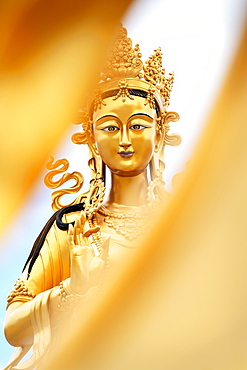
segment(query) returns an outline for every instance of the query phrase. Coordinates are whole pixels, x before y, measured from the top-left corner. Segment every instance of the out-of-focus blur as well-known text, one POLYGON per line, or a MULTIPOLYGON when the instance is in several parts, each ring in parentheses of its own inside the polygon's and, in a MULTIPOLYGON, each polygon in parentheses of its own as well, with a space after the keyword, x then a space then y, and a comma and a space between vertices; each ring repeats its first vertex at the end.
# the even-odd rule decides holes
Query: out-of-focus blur
POLYGON ((1 125, 0 148, 0 168, 1 172, 0 193, 1 212, 0 223, 2 229, 23 203, 26 196, 48 156, 67 128, 69 123, 75 118, 75 114, 82 105, 88 92, 93 89, 98 79, 100 67, 105 54, 105 50, 113 31, 130 1, 122 0, 113 6, 110 0, 102 2, 96 0, 92 2, 74 0, 70 1, 28 1, 17 3, 11 0, 0 4, 0 30, 1 34, 0 51, 0 76, 1 80, 0 95, 1 125))
MULTIPOLYGON (((246 122, 247 118, 247 36, 245 31, 233 62, 187 171, 178 183, 177 190, 156 226, 121 276, 117 277, 112 287, 87 319, 72 336, 63 352, 55 355, 52 363, 47 365, 47 369, 94 369, 227 370, 245 370, 247 365, 246 353, 247 327, 246 263, 247 259, 246 237, 247 179, 246 175, 247 149, 245 141, 247 130, 246 122)), ((107 2, 28 2, 20 4, 9 1, 1 5, 1 41, 0 50, 2 62, 0 66, 1 82, 0 98, 1 110, 0 162, 1 176, 1 228, 5 227, 26 198, 49 153, 53 150, 89 91, 97 80, 101 62, 112 30, 128 5, 124 0, 117 3, 107 2)), ((171 22, 168 14, 164 13, 164 21, 171 22)), ((153 48, 158 46, 154 39, 153 48)))
POLYGON ((245 370, 247 365, 246 351, 247 347, 247 295, 246 291, 247 275, 246 209, 247 205, 247 148, 246 144, 247 128, 247 28, 245 28, 239 48, 223 87, 211 114, 203 136, 197 147, 191 165, 173 198, 147 239, 137 251, 135 257, 98 306, 69 340, 66 349, 56 355, 47 369, 58 367, 65 370, 69 364, 74 369, 79 369, 83 366, 88 369, 149 369, 196 370, 200 369, 231 370, 245 370))

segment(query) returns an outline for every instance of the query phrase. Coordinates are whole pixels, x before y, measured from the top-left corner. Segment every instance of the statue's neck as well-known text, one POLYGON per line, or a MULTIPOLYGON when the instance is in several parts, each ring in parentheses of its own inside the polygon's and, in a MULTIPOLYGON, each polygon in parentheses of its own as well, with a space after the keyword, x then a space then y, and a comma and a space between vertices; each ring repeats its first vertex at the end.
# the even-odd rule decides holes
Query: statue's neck
POLYGON ((140 174, 136 176, 128 177, 122 177, 112 173, 112 183, 108 199, 105 203, 105 205, 109 210, 113 208, 115 209, 122 206, 133 207, 147 205, 147 188, 148 184, 147 177, 147 172, 146 170, 140 174))

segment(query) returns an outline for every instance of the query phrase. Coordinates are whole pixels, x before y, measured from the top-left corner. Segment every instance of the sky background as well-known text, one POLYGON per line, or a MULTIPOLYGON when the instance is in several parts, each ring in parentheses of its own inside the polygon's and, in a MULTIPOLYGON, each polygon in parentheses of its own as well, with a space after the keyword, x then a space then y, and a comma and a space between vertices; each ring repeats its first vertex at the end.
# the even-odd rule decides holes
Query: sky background
MULTIPOLYGON (((151 2, 147 0, 140 0, 133 3, 123 20, 123 24, 128 30, 129 37, 133 39, 133 44, 139 43, 145 61, 157 46, 161 46, 163 53, 163 64, 167 73, 174 71, 175 79, 169 110, 178 112, 181 120, 171 125, 171 132, 179 133, 183 140, 179 147, 167 147, 165 153, 165 161, 166 165, 165 178, 167 189, 171 191, 171 180, 174 174, 184 170, 193 153, 198 137, 203 134, 204 124, 223 81, 229 67, 238 43, 238 39, 242 29, 246 7, 246 0, 186 0, 155 0, 151 2)), ((54 213, 50 206, 50 195, 52 191, 46 188, 43 183, 43 178, 46 172, 45 168, 38 178, 27 203, 20 211, 1 239, 1 269, 0 276, 2 283, 0 287, 0 323, 2 328, 5 314, 5 297, 12 288, 13 284, 20 275, 23 266, 36 237, 49 217, 54 213)), ((85 178, 84 190, 88 187, 89 172, 87 168, 87 147, 73 145, 70 140, 71 133, 78 131, 79 126, 72 125, 55 153, 51 153, 56 159, 65 157, 71 162, 70 171, 81 171, 85 178)), ((8 345, 1 330, 0 335, 0 370, 5 365, 13 351, 12 347, 8 345)), ((224 130, 224 121, 221 128, 224 130)))

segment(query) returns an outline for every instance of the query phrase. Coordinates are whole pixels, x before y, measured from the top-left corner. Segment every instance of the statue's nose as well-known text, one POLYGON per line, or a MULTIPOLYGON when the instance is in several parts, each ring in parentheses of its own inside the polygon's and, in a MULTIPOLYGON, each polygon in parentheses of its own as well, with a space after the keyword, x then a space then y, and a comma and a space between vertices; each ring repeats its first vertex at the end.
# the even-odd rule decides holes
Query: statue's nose
POLYGON ((130 147, 131 146, 131 142, 128 141, 128 142, 121 141, 119 144, 119 146, 125 148, 123 149, 130 147))
POLYGON ((121 133, 120 142, 119 141, 119 146, 125 149, 129 148, 131 146, 131 142, 129 138, 128 131, 128 129, 124 127, 121 133))

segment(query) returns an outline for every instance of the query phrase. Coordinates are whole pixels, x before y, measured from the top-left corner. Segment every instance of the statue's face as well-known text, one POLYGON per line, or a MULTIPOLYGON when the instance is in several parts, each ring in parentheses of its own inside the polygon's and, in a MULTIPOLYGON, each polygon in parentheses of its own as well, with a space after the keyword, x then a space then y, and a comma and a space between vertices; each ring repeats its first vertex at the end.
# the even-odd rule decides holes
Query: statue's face
POLYGON ((153 155, 155 145, 157 141, 156 128, 156 114, 155 110, 150 108, 148 104, 144 106, 145 98, 134 96, 134 100, 128 99, 123 103, 121 97, 114 101, 112 97, 104 99, 106 105, 104 105, 93 114, 94 130, 94 136, 97 148, 101 156, 103 161, 109 168, 112 172, 122 176, 134 176, 139 174, 145 170, 153 155))

